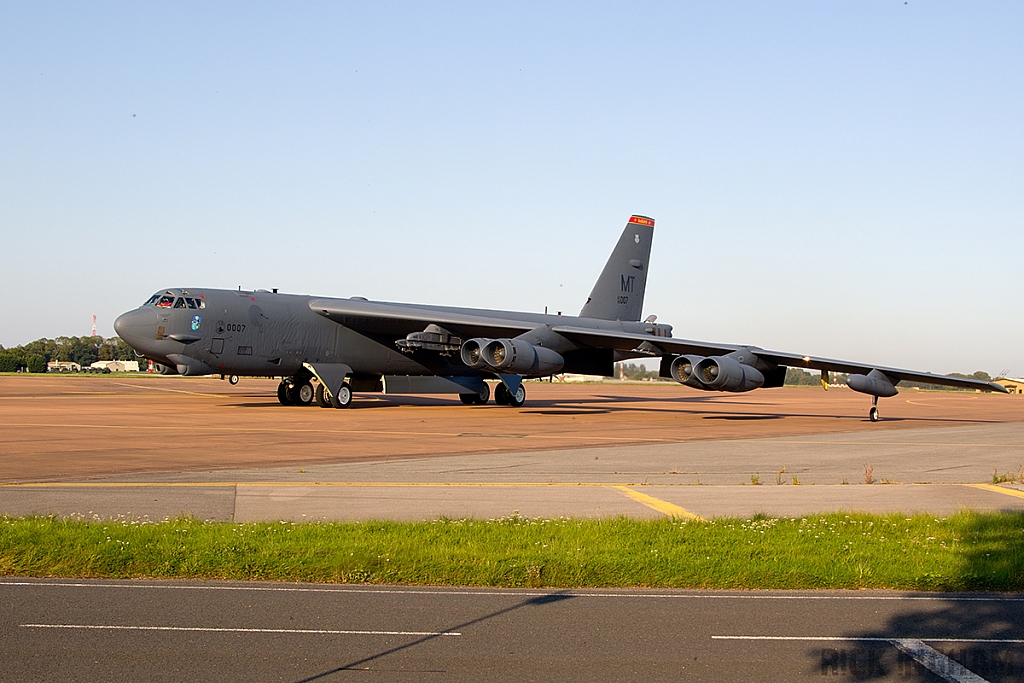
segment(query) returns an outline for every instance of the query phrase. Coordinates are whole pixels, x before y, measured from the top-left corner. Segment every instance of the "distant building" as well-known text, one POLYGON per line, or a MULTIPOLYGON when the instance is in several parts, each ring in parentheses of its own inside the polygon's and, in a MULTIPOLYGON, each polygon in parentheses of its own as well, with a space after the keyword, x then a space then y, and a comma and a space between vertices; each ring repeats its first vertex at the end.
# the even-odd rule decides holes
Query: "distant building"
POLYGON ((127 361, 116 360, 112 361, 98 361, 91 364, 90 368, 94 370, 114 372, 139 372, 139 365, 138 361, 127 361))
POLYGON ((47 372, 81 372, 82 368, 80 364, 72 362, 58 361, 51 361, 47 363, 47 372))
POLYGON ((608 377, 597 375, 590 375, 570 373, 562 373, 554 376, 554 381, 559 382, 571 383, 594 382, 603 381, 609 379, 608 377))
POLYGON ((1011 394, 1024 394, 1024 379, 1004 378, 998 378, 993 380, 996 383, 1006 387, 1011 394))

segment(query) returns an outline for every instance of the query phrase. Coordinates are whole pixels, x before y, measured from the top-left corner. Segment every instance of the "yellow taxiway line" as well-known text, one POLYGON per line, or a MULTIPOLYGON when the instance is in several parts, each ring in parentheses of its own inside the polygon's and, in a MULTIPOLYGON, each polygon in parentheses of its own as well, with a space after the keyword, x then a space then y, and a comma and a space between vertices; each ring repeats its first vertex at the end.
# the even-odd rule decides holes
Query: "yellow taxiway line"
POLYGON ((1017 490, 990 484, 966 484, 965 486, 994 492, 1010 496, 1024 498, 1024 491, 1017 490))
POLYGON ((686 518, 698 521, 704 521, 700 517, 681 507, 639 492, 626 486, 614 486, 614 488, 620 491, 628 497, 650 508, 669 516, 686 518))

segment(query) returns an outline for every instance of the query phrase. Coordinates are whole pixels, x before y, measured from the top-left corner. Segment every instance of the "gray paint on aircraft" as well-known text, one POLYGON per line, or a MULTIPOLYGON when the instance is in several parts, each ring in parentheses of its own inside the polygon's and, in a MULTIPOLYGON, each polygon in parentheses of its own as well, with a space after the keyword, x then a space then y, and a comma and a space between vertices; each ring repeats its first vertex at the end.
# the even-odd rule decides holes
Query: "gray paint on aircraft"
MULTIPOLYGON (((498 364, 473 368, 458 352, 468 342, 511 340, 502 349, 520 349, 534 358, 539 347, 557 363, 535 366, 535 372, 548 374, 552 371, 612 375, 614 360, 662 356, 664 374, 679 357, 719 359, 700 366, 716 373, 752 367, 753 381, 715 383, 747 390, 761 386, 778 386, 789 366, 877 377, 881 372, 893 386, 904 379, 990 391, 1006 391, 996 383, 767 350, 754 347, 673 338, 671 325, 640 321, 655 221, 635 215, 628 222, 579 316, 370 301, 362 297, 334 298, 281 294, 262 290, 171 289, 155 294, 146 305, 121 315, 115 322, 116 333, 139 353, 164 367, 166 372, 283 377, 289 389, 316 378, 336 397, 349 381, 353 387, 384 387, 389 376, 393 387, 440 387, 469 396, 484 389, 482 378, 499 379, 507 391, 517 392, 522 376, 500 372, 498 364), (408 377, 441 378, 439 382, 411 381, 408 377)), ((711 388, 692 377, 685 383, 700 388, 711 388)), ((870 390, 877 382, 853 383, 870 390)))

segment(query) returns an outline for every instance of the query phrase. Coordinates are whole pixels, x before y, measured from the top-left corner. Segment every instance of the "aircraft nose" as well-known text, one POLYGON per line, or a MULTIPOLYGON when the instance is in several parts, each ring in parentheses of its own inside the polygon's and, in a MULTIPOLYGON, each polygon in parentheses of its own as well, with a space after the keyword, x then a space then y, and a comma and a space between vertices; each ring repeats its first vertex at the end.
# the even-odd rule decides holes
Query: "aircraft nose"
POLYGON ((156 318, 155 313, 150 309, 140 308, 124 313, 114 321, 114 329, 118 336, 132 347, 138 349, 140 341, 154 338, 156 318))

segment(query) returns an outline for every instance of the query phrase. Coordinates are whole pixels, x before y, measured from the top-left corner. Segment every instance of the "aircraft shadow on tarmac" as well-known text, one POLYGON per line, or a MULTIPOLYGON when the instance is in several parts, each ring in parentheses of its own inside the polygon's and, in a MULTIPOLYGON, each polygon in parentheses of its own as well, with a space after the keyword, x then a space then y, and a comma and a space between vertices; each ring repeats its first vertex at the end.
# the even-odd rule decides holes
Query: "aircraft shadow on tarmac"
MULTIPOLYGON (((1003 642, 955 642, 929 639, 1020 640, 1024 631, 1024 595, 999 593, 959 593, 950 595, 948 600, 907 601, 908 608, 895 613, 878 629, 848 632, 843 635, 852 639, 846 642, 826 642, 806 651, 808 673, 817 676, 845 676, 849 680, 939 680, 941 675, 932 677, 921 664, 886 640, 917 639, 989 682, 1024 680, 1024 644, 1003 642)), ((1006 518, 983 517, 972 522, 964 534, 958 566, 948 568, 950 573, 969 578, 967 584, 980 589, 1005 588, 1008 578, 1018 586, 1024 573, 1024 537, 1019 530, 1024 517, 1020 512, 1007 510, 1006 518)), ((940 590, 947 584, 937 575, 933 584, 940 590)))
MULTIPOLYGON (((528 400, 527 406, 517 412, 525 414, 554 415, 591 415, 628 412, 641 413, 698 415, 706 419, 731 420, 760 420, 794 418, 841 419, 862 422, 868 421, 864 414, 850 415, 803 413, 783 413, 773 412, 759 413, 737 412, 725 408, 735 406, 773 406, 768 402, 739 401, 733 400, 723 401, 717 396, 674 397, 654 399, 661 403, 701 404, 701 408, 639 406, 634 404, 652 402, 650 397, 595 396, 568 400, 528 400), (719 404, 723 410, 715 410, 706 404, 719 404)), ((348 410, 374 410, 412 406, 427 407, 452 407, 456 402, 449 398, 408 395, 392 395, 375 397, 355 398, 348 410)), ((972 424, 999 424, 999 420, 929 417, 902 417, 884 416, 885 422, 972 424)), ((278 410, 282 409, 277 400, 225 404, 239 408, 270 409, 278 410)), ((510 410, 506 407, 489 405, 466 407, 467 410, 510 410)))
MULTIPOLYGON (((385 650, 339 666, 333 669, 301 679, 295 683, 310 683, 321 680, 340 672, 353 670, 364 671, 369 669, 369 664, 379 662, 389 656, 439 638, 445 633, 455 632, 523 608, 534 606, 542 606, 559 602, 573 598, 573 595, 563 592, 541 594, 519 602, 506 608, 454 625, 439 633, 421 637, 411 642, 385 650)), ((405 668, 404 672, 415 673, 405 668)), ((444 673, 442 672, 420 672, 424 673, 444 673)))

